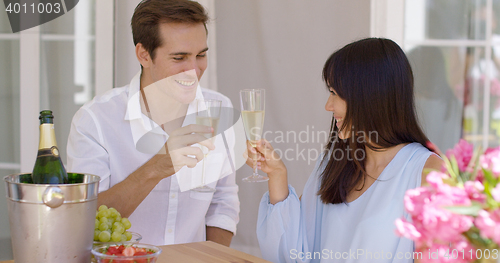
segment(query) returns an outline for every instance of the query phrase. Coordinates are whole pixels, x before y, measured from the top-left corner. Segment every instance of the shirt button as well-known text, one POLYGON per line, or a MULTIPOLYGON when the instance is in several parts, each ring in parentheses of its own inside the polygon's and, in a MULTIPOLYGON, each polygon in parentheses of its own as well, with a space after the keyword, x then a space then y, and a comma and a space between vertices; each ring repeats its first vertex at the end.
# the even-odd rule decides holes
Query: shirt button
POLYGON ((173 194, 172 193, 171 198, 175 198, 176 196, 177 195, 173 194))
POLYGON ((168 229, 168 233, 172 233, 172 229, 168 229))

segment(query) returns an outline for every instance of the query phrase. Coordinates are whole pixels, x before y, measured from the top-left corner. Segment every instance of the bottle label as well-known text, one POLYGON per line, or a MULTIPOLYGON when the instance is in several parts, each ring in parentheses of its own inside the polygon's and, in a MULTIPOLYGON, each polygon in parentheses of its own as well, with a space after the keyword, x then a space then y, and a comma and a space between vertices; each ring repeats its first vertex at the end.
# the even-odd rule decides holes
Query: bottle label
POLYGON ((39 148, 37 149, 52 149, 50 148, 57 145, 55 137, 54 125, 50 123, 45 123, 41 125, 40 126, 40 135, 39 148))

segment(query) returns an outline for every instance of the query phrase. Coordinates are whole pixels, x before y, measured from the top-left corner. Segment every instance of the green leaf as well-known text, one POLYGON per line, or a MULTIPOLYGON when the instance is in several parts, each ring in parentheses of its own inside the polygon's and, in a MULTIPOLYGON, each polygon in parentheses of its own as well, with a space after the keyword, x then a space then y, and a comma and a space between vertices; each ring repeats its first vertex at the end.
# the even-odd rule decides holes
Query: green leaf
POLYGON ((458 178, 457 177, 457 175, 458 174, 454 173, 451 162, 450 161, 446 156, 443 156, 443 159, 445 163, 445 166, 450 176, 454 179, 458 178))
POLYGON ((465 236, 469 241, 472 244, 477 248, 477 247, 486 248, 493 248, 495 244, 490 239, 484 238, 480 235, 480 232, 478 228, 474 226, 472 226, 468 231, 464 233, 465 236))
POLYGON ((451 166, 453 170, 454 173, 458 175, 460 172, 456 158, 454 155, 452 155, 450 160, 451 166))
MULTIPOLYGON (((473 170, 472 175, 470 179, 474 180, 477 175, 479 168, 480 170, 479 159, 482 153, 482 148, 483 147, 479 146, 477 147, 476 147, 473 153, 473 155, 468 165, 468 168, 474 168, 471 170, 473 170)), ((467 169, 469 170, 471 169, 467 169)))
POLYGON ((496 180, 492 172, 493 171, 487 170, 483 168, 483 173, 485 178, 489 184, 493 187, 497 186, 496 185, 496 180))
POLYGON ((454 213, 462 215, 477 216, 479 211, 482 209, 481 205, 477 203, 472 203, 472 205, 470 206, 445 206, 444 208, 454 213))
POLYGON ((456 178, 459 185, 463 185, 464 181, 465 181, 461 174, 460 173, 460 172, 457 161, 454 155, 452 155, 450 160, 451 168, 454 174, 455 174, 455 178, 456 178))

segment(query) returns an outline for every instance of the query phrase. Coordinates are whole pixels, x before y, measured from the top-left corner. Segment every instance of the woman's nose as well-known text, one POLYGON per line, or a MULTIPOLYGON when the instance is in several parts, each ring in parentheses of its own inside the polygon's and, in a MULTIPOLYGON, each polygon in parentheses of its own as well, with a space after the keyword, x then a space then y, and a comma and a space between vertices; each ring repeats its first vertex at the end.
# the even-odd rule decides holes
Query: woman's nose
POLYGON ((328 111, 333 111, 334 109, 334 105, 332 96, 330 95, 325 105, 325 110, 328 111))

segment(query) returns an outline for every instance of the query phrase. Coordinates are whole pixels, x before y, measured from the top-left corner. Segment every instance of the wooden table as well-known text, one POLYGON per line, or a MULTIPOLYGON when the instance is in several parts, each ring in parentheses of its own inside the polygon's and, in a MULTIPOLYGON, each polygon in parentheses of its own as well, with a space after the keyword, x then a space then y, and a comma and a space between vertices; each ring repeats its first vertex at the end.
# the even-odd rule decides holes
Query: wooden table
MULTIPOLYGON (((162 250, 157 263, 236 263, 270 263, 270 262, 234 249, 209 241, 204 242, 190 243, 184 244, 160 246, 162 250)), ((0 263, 14 263, 13 259, 8 261, 1 261, 0 263)))

